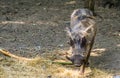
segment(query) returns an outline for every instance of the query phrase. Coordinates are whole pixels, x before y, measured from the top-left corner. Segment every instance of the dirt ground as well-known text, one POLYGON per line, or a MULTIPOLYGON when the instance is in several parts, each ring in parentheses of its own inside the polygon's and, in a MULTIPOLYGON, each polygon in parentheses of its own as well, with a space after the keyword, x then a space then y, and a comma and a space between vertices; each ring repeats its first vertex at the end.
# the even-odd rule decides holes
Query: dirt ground
MULTIPOLYGON (((0 0, 0 48, 3 48, 10 51, 12 53, 16 55, 21 56, 32 58, 37 57, 35 56, 40 56, 44 58, 46 57, 50 57, 49 60, 51 60, 54 56, 54 59, 59 57, 62 59, 66 58, 61 56, 60 56, 56 53, 60 52, 63 53, 69 50, 69 46, 67 43, 68 38, 66 34, 65 29, 70 23, 70 16, 72 12, 74 9, 83 8, 83 1, 81 0, 69 1, 71 0, 8 0, 0 0)), ((115 9, 114 8, 110 9, 99 7, 96 6, 96 11, 99 15, 103 17, 103 19, 101 19, 97 17, 96 20, 96 24, 98 29, 96 38, 92 53, 90 59, 90 66, 92 73, 92 74, 85 78, 112 78, 113 75, 120 75, 120 17, 120 11, 115 9)), ((21 64, 21 62, 17 62, 11 58, 7 57, 2 54, 0 54, 0 78, 79 78, 79 76, 74 76, 70 74, 74 73, 76 69, 64 66, 60 66, 59 68, 63 71, 71 72, 72 73, 67 73, 67 76, 62 76, 64 74, 58 75, 52 75, 53 71, 51 72, 50 70, 57 69, 57 65, 52 65, 49 63, 46 64, 51 66, 49 70, 44 65, 44 61, 42 64, 38 63, 37 66, 26 66, 26 64, 21 64), (39 69, 39 68, 39 66, 43 68, 45 69, 39 69)), ((62 71, 57 71, 58 74, 62 71)))

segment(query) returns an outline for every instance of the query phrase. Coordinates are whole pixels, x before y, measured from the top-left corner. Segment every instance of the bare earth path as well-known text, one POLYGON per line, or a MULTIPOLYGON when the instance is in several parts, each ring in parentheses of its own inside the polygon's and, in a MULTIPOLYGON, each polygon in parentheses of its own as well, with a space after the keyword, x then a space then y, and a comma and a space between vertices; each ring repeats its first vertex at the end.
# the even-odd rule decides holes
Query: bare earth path
MULTIPOLYGON (((32 58, 32 57, 41 56, 44 58, 54 59, 56 58, 63 59, 65 58, 57 54, 58 53, 56 52, 63 53, 69 49, 69 47, 67 44, 68 37, 67 36, 65 30, 66 27, 69 26, 70 16, 73 10, 78 8, 82 8, 83 2, 78 0, 75 1, 65 0, 16 0, 0 0, 0 48, 3 48, 8 50, 14 54, 21 56, 32 58)), ((102 8, 96 8, 96 12, 101 15, 104 19, 96 18, 97 22, 98 31, 95 44, 94 47, 90 60, 91 60, 91 65, 90 65, 92 72, 87 78, 111 78, 111 76, 116 75, 120 75, 120 17, 120 11, 115 10, 114 8, 110 9, 105 9, 101 7, 102 8)), ((74 70, 77 68, 72 67, 60 66, 52 65, 48 62, 46 63, 39 61, 30 63, 30 66, 27 62, 27 65, 20 62, 15 62, 17 61, 13 59, 0 54, 0 78, 51 78, 79 78, 78 74, 74 74, 78 72, 78 70, 74 70), (52 70, 55 69, 54 71, 52 70), (65 73, 60 73, 63 72, 65 73)))

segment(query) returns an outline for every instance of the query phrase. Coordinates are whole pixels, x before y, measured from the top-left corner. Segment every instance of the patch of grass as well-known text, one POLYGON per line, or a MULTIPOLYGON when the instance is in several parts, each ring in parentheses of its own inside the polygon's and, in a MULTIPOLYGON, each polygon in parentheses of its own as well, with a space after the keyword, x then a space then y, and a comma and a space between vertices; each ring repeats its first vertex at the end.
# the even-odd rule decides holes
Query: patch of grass
POLYGON ((1 65, 0 67, 0 78, 7 78, 7 75, 1 65))
POLYGON ((103 71, 99 69, 95 68, 93 68, 92 70, 92 74, 88 77, 93 78, 112 78, 112 74, 109 73, 109 71, 103 71))
MULTIPOLYGON (((49 77, 56 78, 83 78, 83 76, 89 78, 110 78, 112 75, 106 71, 106 73, 104 70, 100 70, 100 69, 87 67, 85 70, 85 74, 83 75, 80 74, 80 68, 78 67, 74 67, 73 65, 59 64, 59 61, 60 62, 66 62, 68 61, 63 59, 65 59, 65 57, 61 57, 59 56, 62 55, 62 54, 61 50, 59 53, 60 55, 57 55, 54 57, 53 58, 55 58, 58 62, 58 63, 57 63, 53 63, 54 59, 53 60, 52 58, 52 57, 43 57, 46 56, 46 55, 48 56, 53 55, 57 52, 47 53, 47 51, 44 55, 45 56, 39 56, 38 58, 38 56, 34 58, 32 59, 34 60, 24 61, 17 61, 16 59, 16 61, 12 58, 5 58, 4 60, 4 58, 0 61, 1 65, 0 70, 0 78, 5 78, 7 77, 3 77, 7 75, 8 78, 45 78, 49 77), (60 61, 61 59, 64 61, 60 61)), ((92 67, 94 67, 93 65, 92 67)))

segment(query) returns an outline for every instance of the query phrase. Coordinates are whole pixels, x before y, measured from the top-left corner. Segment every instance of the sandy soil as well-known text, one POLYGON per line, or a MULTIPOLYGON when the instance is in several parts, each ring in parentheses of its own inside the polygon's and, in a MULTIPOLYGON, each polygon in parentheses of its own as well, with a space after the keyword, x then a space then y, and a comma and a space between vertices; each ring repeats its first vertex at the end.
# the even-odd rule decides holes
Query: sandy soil
MULTIPOLYGON (((0 48, 3 48, 8 50, 14 54, 21 56, 28 57, 35 57, 38 55, 42 55, 43 53, 50 52, 55 52, 58 50, 66 51, 69 49, 69 45, 67 43, 68 38, 66 34, 65 29, 68 25, 69 27, 70 16, 73 10, 78 8, 82 8, 83 4, 83 2, 79 0, 74 1, 66 0, 15 0, 8 0, 10 1, 4 0, 0 0, 0 48)), ((120 17, 120 11, 117 10, 113 8, 111 9, 105 9, 101 7, 96 7, 96 12, 103 17, 103 19, 97 18, 96 17, 97 26, 98 30, 94 47, 90 60, 91 60, 91 66, 90 66, 93 70, 98 69, 105 72, 109 73, 113 75, 118 74, 120 74, 120 17)), ((2 60, 1 62, 1 66, 0 68, 5 68, 2 70, 7 71, 11 71, 11 69, 5 69, 6 65, 9 61, 8 59, 7 62, 2 64, 2 60)), ((1 54, 0 53, 0 58, 4 59, 6 57, 1 54)), ((94 75, 95 76, 90 78, 99 78, 94 75)), ((9 78, 13 78, 10 75, 9 78)), ((32 78, 34 77, 28 76, 32 78)))

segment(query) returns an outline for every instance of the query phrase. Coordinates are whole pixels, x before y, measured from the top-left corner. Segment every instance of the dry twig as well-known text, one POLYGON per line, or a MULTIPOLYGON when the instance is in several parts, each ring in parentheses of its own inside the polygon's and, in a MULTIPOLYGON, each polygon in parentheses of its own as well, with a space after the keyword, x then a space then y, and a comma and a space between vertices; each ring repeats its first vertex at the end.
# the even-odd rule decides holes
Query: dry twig
POLYGON ((3 53, 3 54, 8 56, 11 57, 18 59, 18 60, 29 61, 34 60, 32 59, 23 57, 17 56, 13 54, 6 50, 0 49, 0 52, 3 53))

